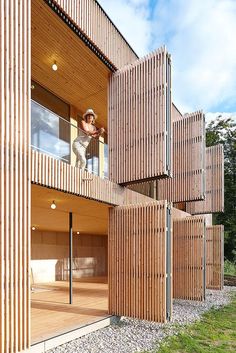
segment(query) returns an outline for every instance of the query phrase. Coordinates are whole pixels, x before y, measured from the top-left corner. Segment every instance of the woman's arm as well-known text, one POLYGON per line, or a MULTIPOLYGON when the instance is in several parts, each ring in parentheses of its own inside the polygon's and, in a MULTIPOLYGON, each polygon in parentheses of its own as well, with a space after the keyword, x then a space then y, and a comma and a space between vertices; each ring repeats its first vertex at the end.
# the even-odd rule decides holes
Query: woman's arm
POLYGON ((84 121, 82 121, 81 124, 82 129, 88 136, 97 137, 101 136, 104 132, 105 131, 104 128, 97 129, 94 125, 95 131, 90 131, 86 122, 84 121))
POLYGON ((81 124, 81 128, 83 132, 85 132, 88 136, 92 136, 96 135, 97 131, 93 131, 93 132, 89 130, 87 123, 83 120, 82 120, 81 124))

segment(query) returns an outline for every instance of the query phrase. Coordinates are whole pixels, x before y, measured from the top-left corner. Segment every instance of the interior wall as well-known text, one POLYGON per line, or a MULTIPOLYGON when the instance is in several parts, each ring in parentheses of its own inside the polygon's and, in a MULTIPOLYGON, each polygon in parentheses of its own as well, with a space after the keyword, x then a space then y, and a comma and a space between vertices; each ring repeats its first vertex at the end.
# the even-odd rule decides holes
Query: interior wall
MULTIPOLYGON (((58 280, 68 280, 69 271, 68 270, 69 237, 68 233, 40 231, 32 231, 31 238, 31 271, 32 283, 41 283, 52 282, 58 280)), ((73 278, 74 280, 86 277, 94 277, 107 276, 107 236, 105 235, 73 234, 73 278)))

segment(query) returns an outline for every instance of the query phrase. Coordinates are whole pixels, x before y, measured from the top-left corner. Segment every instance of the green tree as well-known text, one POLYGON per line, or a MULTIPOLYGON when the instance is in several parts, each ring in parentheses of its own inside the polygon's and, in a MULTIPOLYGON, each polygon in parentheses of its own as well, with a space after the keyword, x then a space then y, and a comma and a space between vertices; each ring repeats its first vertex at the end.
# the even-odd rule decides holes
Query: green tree
POLYGON ((214 223, 223 224, 225 228, 225 256, 228 260, 236 262, 236 125, 232 118, 224 118, 220 115, 216 120, 212 121, 207 125, 206 132, 206 145, 209 146, 215 145, 219 143, 223 144, 224 148, 224 168, 225 190, 225 212, 214 215, 214 223))

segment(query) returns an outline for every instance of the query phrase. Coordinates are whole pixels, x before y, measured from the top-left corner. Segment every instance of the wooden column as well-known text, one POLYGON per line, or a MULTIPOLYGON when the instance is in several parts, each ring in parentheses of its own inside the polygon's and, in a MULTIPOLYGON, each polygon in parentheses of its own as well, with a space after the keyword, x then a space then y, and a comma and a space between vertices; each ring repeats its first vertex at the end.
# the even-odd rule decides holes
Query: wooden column
POLYGON ((30 88, 31 74, 30 33, 31 29, 30 18, 30 1, 26 0, 19 1, 9 0, 1 0, 0 25, 1 38, 0 47, 1 58, 0 65, 1 94, 0 143, 0 197, 1 202, 0 209, 0 318, 0 353, 7 353, 20 352, 27 349, 30 345, 30 224, 31 208, 30 185, 31 177, 30 172, 31 168, 29 155, 30 135, 30 88))

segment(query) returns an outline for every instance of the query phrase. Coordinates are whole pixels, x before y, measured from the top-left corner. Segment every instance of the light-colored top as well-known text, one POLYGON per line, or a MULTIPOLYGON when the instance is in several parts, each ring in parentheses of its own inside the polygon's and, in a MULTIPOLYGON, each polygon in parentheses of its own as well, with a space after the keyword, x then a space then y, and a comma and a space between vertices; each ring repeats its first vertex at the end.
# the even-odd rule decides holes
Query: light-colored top
MULTIPOLYGON (((85 133, 80 129, 79 130, 78 135, 74 141, 72 142, 75 143, 79 143, 85 148, 87 148, 92 138, 92 136, 90 136, 85 133)), ((96 131, 96 127, 92 125, 90 126, 92 127, 94 131, 96 131)))

